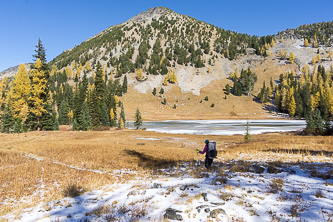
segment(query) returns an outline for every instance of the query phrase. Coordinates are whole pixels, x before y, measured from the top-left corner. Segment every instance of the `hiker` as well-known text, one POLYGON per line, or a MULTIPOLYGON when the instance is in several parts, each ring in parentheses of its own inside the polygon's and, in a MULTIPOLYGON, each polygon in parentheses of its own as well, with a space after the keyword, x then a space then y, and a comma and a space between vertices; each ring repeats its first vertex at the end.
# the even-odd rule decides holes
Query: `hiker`
POLYGON ((198 152, 196 153, 204 154, 206 153, 205 166, 208 170, 212 164, 213 160, 213 158, 216 158, 216 153, 217 155, 216 148, 216 142, 214 141, 205 140, 205 144, 206 144, 203 150, 204 151, 195 150, 198 152))

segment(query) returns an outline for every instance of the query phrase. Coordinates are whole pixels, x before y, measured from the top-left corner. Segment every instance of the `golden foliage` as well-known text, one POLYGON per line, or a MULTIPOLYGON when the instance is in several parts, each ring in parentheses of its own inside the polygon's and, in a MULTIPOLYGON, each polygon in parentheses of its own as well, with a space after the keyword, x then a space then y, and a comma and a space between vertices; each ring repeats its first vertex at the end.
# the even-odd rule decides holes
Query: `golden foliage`
POLYGON ((14 117, 16 118, 20 117, 23 122, 27 119, 28 113, 28 97, 31 89, 30 82, 27 69, 26 68, 24 64, 20 64, 18 71, 13 82, 11 97, 11 101, 14 113, 14 117))
POLYGON ((136 75, 136 79, 139 81, 143 80, 143 72, 141 68, 137 70, 136 75))
POLYGON ((31 71, 32 80, 31 91, 31 95, 30 99, 33 103, 33 107, 31 108, 30 112, 34 113, 37 116, 41 116, 46 110, 44 108, 45 103, 42 98, 41 98, 44 93, 45 87, 46 89, 47 80, 46 80, 44 71, 40 68, 42 68, 42 63, 39 58, 35 63, 35 67, 36 68, 31 71))

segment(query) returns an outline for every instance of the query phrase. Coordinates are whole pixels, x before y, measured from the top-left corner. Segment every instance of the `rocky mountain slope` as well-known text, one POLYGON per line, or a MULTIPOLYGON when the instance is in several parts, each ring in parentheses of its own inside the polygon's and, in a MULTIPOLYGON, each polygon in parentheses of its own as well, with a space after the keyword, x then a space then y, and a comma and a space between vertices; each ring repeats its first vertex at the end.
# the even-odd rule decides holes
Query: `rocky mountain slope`
MULTIPOLYGON (((196 113, 195 117, 212 118, 205 113, 214 113, 213 109, 207 110, 198 105, 207 95, 210 99, 208 106, 214 103, 216 110, 214 118, 222 118, 236 110, 236 118, 247 118, 249 113, 267 115, 262 109, 262 105, 253 103, 253 97, 232 97, 232 100, 223 100, 224 96, 223 90, 227 84, 232 86, 232 82, 226 78, 238 67, 238 71, 250 67, 257 75, 258 80, 251 95, 257 95, 263 81, 278 80, 280 74, 292 70, 298 75, 303 65, 309 65, 311 71, 315 66, 310 61, 319 54, 322 58, 321 63, 327 70, 332 64, 328 51, 332 49, 332 22, 317 23, 283 31, 274 36, 264 36, 260 38, 230 31, 197 20, 185 15, 181 15, 163 7, 156 7, 143 12, 123 23, 108 28, 70 50, 66 50, 50 62, 50 66, 55 71, 68 72, 70 79, 81 78, 85 71, 91 77, 98 62, 102 64, 108 79, 119 79, 121 83, 125 75, 127 77, 129 88, 128 94, 124 95, 123 101, 129 113, 134 115, 136 108, 145 103, 144 113, 154 120, 154 113, 158 113, 168 119, 173 118, 186 118, 187 114, 196 113), (278 55, 281 50, 288 56, 292 51, 295 56, 295 63, 291 64, 287 59, 281 59, 278 55), (177 82, 172 84, 165 81, 168 72, 174 72, 177 78, 177 82), (155 88, 159 90, 163 87, 166 93, 157 97, 152 97, 151 91, 155 88), (135 74, 140 68, 143 72, 143 81, 138 81, 135 74), (161 98, 167 98, 169 106, 160 106, 161 98), (304 47, 305 37, 309 43, 309 47, 304 47), (171 108, 177 103, 177 111, 171 108), (246 109, 242 108, 246 103, 246 109)), ((14 75, 14 68, 11 72, 1 73, 0 77, 14 75)))

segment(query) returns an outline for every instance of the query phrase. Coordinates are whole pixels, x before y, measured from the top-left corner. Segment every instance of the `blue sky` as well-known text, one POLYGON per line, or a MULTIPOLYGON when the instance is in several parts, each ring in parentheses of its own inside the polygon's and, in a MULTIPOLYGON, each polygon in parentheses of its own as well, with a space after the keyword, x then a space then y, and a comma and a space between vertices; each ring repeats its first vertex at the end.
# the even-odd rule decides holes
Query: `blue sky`
POLYGON ((144 0, 140 1, 134 0, 120 0, 116 1, 112 0, 105 1, 99 0, 88 1, 87 0, 1 0, 0 5, 0 71, 22 63, 32 62, 32 56, 39 37, 41 39, 46 50, 47 61, 51 60, 66 49, 70 49, 110 26, 124 22, 139 13, 152 7, 165 6, 178 13, 187 15, 225 29, 258 36, 274 34, 288 28, 295 28, 303 24, 333 20, 333 0, 327 0, 287 0, 279 0, 275 1, 269 0, 231 0, 227 1, 223 0, 190 1, 184 0, 144 0))

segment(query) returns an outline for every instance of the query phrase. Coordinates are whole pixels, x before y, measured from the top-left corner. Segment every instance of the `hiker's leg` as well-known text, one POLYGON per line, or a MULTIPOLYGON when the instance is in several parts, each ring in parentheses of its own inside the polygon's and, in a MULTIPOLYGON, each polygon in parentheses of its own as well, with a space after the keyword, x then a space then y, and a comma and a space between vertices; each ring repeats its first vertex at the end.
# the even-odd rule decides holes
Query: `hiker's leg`
POLYGON ((209 158, 206 158, 205 161, 205 168, 209 168, 209 158))
POLYGON ((210 167, 212 165, 213 159, 208 159, 208 166, 210 167))

